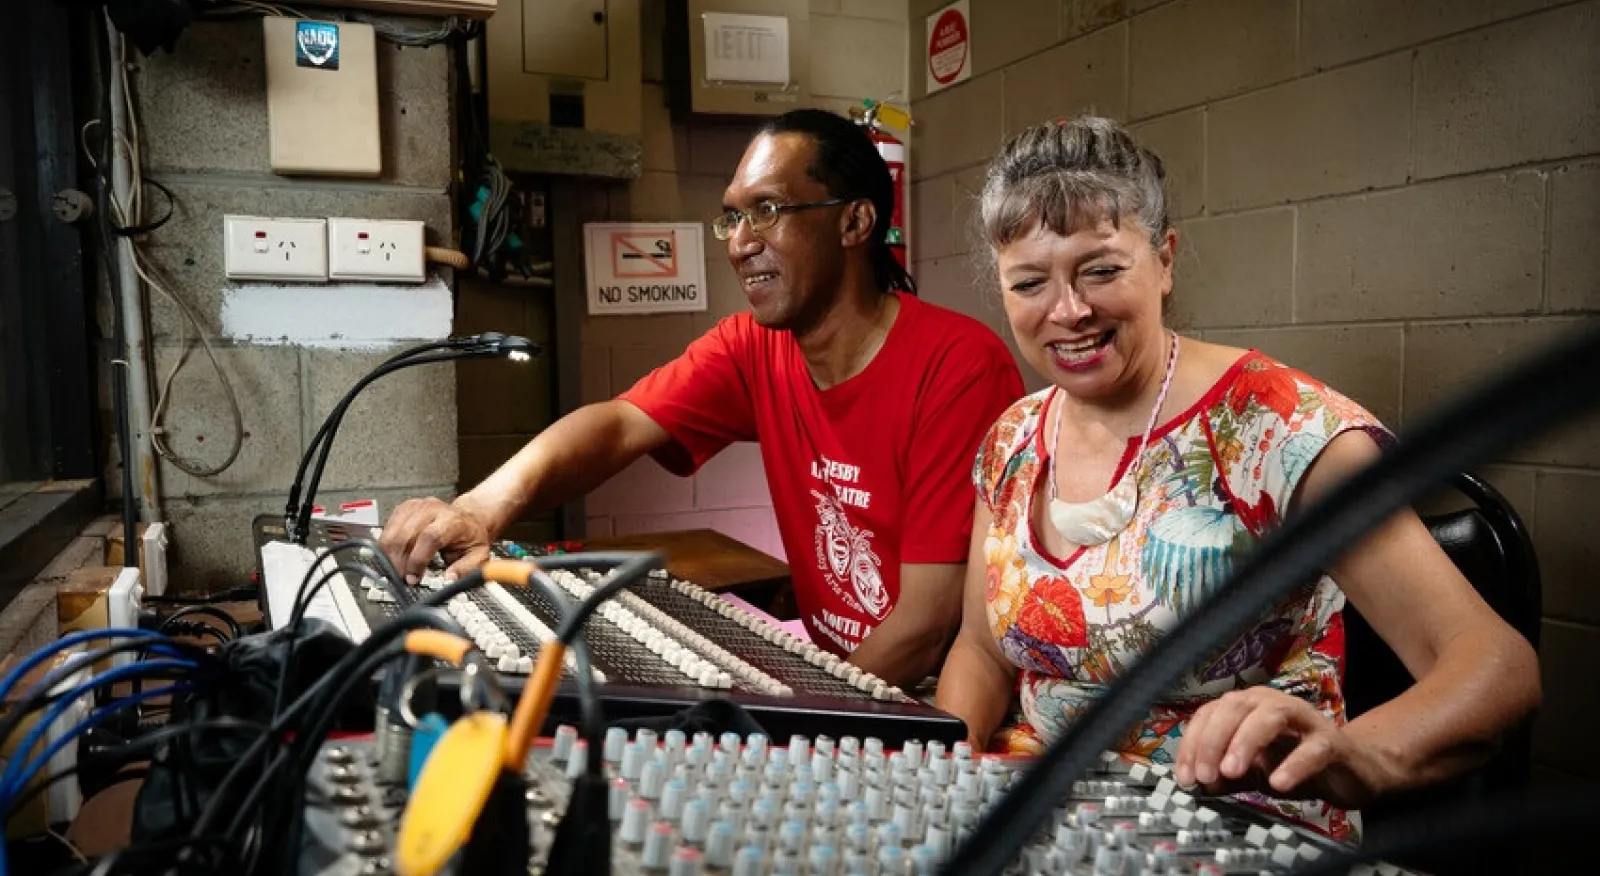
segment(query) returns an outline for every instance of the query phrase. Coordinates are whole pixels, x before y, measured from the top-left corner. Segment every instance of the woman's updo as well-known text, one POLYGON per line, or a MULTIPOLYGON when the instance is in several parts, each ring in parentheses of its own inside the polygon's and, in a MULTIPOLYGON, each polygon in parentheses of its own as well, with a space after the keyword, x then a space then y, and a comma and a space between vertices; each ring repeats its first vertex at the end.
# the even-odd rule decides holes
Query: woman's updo
POLYGON ((1148 232, 1152 247, 1160 248, 1169 227, 1163 165, 1158 155, 1140 146, 1122 126, 1104 117, 1082 116, 1072 120, 1037 124, 1014 136, 989 164, 980 204, 981 237, 993 250, 1006 245, 1041 226, 1058 235, 1067 236, 1082 223, 1108 221, 1118 228, 1123 218, 1132 217, 1148 232))

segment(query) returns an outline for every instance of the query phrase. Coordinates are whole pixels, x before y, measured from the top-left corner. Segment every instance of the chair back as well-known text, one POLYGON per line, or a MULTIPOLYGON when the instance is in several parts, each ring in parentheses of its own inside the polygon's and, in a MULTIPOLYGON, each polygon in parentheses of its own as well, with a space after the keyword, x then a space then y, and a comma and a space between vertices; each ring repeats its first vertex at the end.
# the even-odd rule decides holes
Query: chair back
MULTIPOLYGON (((1423 517, 1423 521, 1439 545, 1486 602, 1502 618, 1538 649, 1541 605, 1541 582, 1538 562, 1528 530, 1512 505, 1488 482, 1469 473, 1459 473, 1450 484, 1473 503, 1466 509, 1423 517)), ((1362 811, 1364 821, 1369 827, 1416 808, 1527 787, 1531 771, 1532 747, 1531 721, 1510 733, 1495 756, 1480 767, 1439 786, 1387 800, 1362 811)), ((1353 606, 1347 603, 1344 614, 1346 629, 1346 661, 1344 679, 1347 715, 1351 719, 1400 695, 1414 683, 1408 670, 1353 606)), ((1405 863, 1439 874, 1475 872, 1512 872, 1517 852, 1508 848, 1491 853, 1498 859, 1491 866, 1481 850, 1470 859, 1439 853, 1405 863)))

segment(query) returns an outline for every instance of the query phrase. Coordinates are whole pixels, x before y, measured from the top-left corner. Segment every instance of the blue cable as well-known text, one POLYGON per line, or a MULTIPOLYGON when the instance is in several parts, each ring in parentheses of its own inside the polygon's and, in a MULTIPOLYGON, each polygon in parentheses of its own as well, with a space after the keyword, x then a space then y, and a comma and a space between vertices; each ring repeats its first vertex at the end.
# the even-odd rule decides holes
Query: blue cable
MULTIPOLYGON (((147 630, 132 628, 109 628, 105 629, 80 631, 68 635, 35 652, 21 662, 0 680, 0 701, 4 701, 16 683, 34 668, 58 652, 83 642, 114 638, 147 638, 170 642, 167 636, 147 630)), ((7 876, 6 839, 0 832, 0 876, 7 876)), ((8 771, 19 756, 25 756, 28 749, 24 748, 7 763, 8 771)), ((55 679, 45 679, 40 683, 48 682, 53 685, 61 676, 62 670, 58 670, 55 679)), ((81 666, 69 665, 64 670, 77 671, 81 666)), ((48 726, 49 721, 38 726, 48 726)))
MULTIPOLYGON (((56 687, 59 683, 89 667, 92 673, 94 664, 101 662, 101 658, 94 658, 95 651, 81 656, 78 660, 70 661, 52 671, 29 687, 25 692, 16 698, 20 701, 56 687)), ((170 642, 156 641, 149 644, 149 652, 162 654, 177 660, 188 661, 193 656, 173 646, 170 642)), ((135 666, 148 661, 141 660, 128 666, 135 666)))
POLYGON ((167 636, 147 630, 132 628, 107 628, 107 629, 79 631, 68 635, 35 652, 19 664, 0 681, 0 701, 4 700, 9 694, 13 686, 30 670, 58 652, 82 642, 110 638, 153 638, 165 642, 170 641, 167 636))
POLYGON ((14 751, 0 777, 0 796, 9 797, 12 783, 19 764, 37 745, 53 723, 80 697, 98 687, 155 669, 196 669, 199 665, 190 661, 168 660, 152 660, 115 668, 92 678, 68 692, 57 701, 43 717, 39 718, 14 751))
POLYGON ((0 786, 0 818, 8 813, 13 798, 24 791, 37 773, 66 745, 113 714, 135 704, 160 696, 190 690, 192 686, 184 683, 176 683, 118 699, 96 710, 68 730, 22 769, 22 773, 14 787, 0 786))

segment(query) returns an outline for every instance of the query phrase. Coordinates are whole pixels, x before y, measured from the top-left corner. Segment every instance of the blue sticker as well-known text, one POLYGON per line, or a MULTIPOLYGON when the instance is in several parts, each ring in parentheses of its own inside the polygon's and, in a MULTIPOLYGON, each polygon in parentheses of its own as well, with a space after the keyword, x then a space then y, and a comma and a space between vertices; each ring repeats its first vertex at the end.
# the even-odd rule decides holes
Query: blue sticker
POLYGON ((332 70, 337 70, 339 66, 339 32, 338 25, 325 22, 301 20, 296 23, 296 66, 332 70))

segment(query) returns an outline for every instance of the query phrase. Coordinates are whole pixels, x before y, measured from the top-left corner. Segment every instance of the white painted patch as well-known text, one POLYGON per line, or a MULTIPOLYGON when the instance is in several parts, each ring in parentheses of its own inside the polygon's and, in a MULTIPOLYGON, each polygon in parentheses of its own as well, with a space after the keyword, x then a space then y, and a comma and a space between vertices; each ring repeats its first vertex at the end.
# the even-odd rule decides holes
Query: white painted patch
POLYGON ((349 348, 385 348, 399 341, 423 341, 445 338, 451 333, 453 308, 450 289, 439 277, 430 277, 424 284, 400 286, 361 284, 280 285, 260 284, 239 285, 225 291, 221 314, 223 335, 237 341, 268 345, 349 348))

